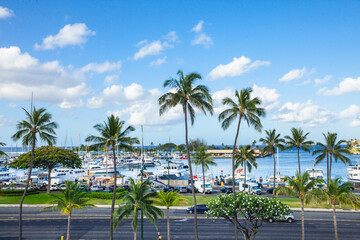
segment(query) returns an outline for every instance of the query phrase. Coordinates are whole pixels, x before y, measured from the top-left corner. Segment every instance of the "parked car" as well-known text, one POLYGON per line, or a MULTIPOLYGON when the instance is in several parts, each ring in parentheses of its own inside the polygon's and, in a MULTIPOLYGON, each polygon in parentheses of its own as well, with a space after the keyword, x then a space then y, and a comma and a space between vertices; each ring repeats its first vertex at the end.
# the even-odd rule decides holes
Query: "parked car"
POLYGON ((228 194, 233 193, 233 191, 232 187, 224 187, 220 189, 221 193, 224 193, 228 194))
POLYGON ((170 192, 175 190, 176 189, 172 186, 165 186, 163 190, 165 192, 170 192))
MULTIPOLYGON (((190 184, 187 188, 187 192, 189 193, 193 192, 191 190, 191 186, 190 184)), ((198 193, 198 189, 194 186, 194 189, 195 193, 198 193)))
POLYGON ((51 184, 50 189, 50 191, 55 191, 59 190, 58 185, 54 184, 51 184))
POLYGON ((62 184, 58 187, 61 188, 58 190, 65 190, 66 188, 66 184, 62 184))
POLYGON ((81 184, 80 187, 81 188, 83 189, 83 192, 85 192, 89 191, 89 189, 87 185, 85 184, 81 184))
POLYGON ((102 191, 105 193, 109 193, 113 192, 113 189, 111 187, 107 187, 102 191))
POLYGON ((293 215, 294 214, 287 214, 289 215, 284 215, 278 218, 269 218, 267 219, 269 223, 271 223, 275 221, 285 221, 289 223, 292 223, 295 219, 293 215))
POLYGON ((93 192, 99 192, 103 190, 103 188, 96 185, 94 185, 90 187, 90 191, 93 192))
POLYGON ((267 193, 273 194, 274 188, 272 187, 268 189, 267 188, 267 193))
MULTIPOLYGON (((197 204, 196 207, 197 213, 206 213, 204 212, 209 210, 209 208, 205 205, 207 204, 197 204)), ((190 214, 194 213, 194 206, 190 207, 185 210, 190 214)))
POLYGON ((179 192, 180 193, 187 193, 187 187, 183 186, 177 186, 176 188, 175 186, 175 191, 179 192))
POLYGON ((123 185, 120 187, 129 192, 131 191, 131 189, 129 185, 128 185, 123 185))
POLYGON ((34 190, 39 191, 40 189, 40 185, 33 185, 28 188, 34 190))

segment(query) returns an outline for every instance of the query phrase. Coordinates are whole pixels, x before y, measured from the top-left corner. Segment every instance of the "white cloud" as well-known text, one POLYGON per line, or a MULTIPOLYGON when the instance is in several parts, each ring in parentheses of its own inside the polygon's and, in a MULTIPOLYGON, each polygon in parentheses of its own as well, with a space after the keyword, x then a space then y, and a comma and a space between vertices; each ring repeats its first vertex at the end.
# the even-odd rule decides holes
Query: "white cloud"
POLYGON ((4 116, 5 115, 0 115, 0 128, 2 126, 6 126, 11 124, 11 121, 4 116))
POLYGON ((359 118, 357 119, 356 119, 352 121, 351 120, 350 126, 353 127, 359 127, 360 125, 360 118, 359 118))
POLYGON ((155 60, 150 63, 150 66, 158 66, 164 63, 166 63, 167 57, 167 56, 162 57, 164 58, 159 58, 156 60, 155 60))
POLYGON ((0 19, 3 19, 8 18, 14 16, 13 11, 5 7, 0 6, 0 19))
POLYGON ((213 44, 212 38, 206 34, 204 33, 199 33, 201 34, 197 34, 193 40, 191 42, 192 45, 202 45, 206 48, 208 48, 212 46, 213 44))
POLYGON ((194 32, 201 32, 203 27, 204 22, 201 20, 192 28, 193 33, 194 32))
POLYGON ((352 105, 351 105, 346 109, 341 112, 340 113, 340 117, 343 118, 352 118, 358 116, 360 113, 360 106, 358 106, 354 104, 352 105))
POLYGON ((105 79, 104 83, 107 84, 114 84, 116 81, 117 80, 119 79, 119 75, 117 74, 112 74, 114 75, 109 75, 105 77, 105 79))
POLYGON ((326 87, 322 88, 317 92, 320 94, 328 96, 339 95, 341 95, 345 93, 352 92, 360 91, 360 77, 356 78, 346 78, 342 81, 340 82, 338 86, 333 88, 334 89, 329 89, 326 87))
POLYGON ((319 86, 331 80, 332 79, 332 75, 326 75, 324 78, 320 79, 321 78, 316 78, 314 81, 316 86, 319 86))
POLYGON ((253 90, 252 97, 257 97, 261 99, 262 103, 261 105, 267 110, 265 111, 271 111, 278 107, 280 103, 278 99, 279 99, 280 95, 275 88, 271 89, 264 86, 265 87, 260 87, 255 84, 253 86, 253 90))
POLYGON ((176 31, 173 31, 169 32, 165 37, 164 35, 164 39, 165 39, 170 42, 176 42, 178 39, 178 35, 177 37, 176 31))
POLYGON ((100 64, 96 63, 90 63, 80 69, 84 72, 89 72, 102 73, 114 71, 119 70, 121 69, 121 65, 122 65, 120 61, 116 62, 110 62, 106 61, 106 62, 100 64))
POLYGON ((294 103, 288 102, 283 105, 278 111, 277 115, 273 117, 274 120, 278 120, 282 122, 286 122, 299 123, 303 124, 305 126, 313 127, 327 123, 331 119, 333 118, 333 114, 327 110, 315 104, 310 100, 306 101, 308 102, 302 103, 294 103))
POLYGON ((306 72, 306 67, 305 67, 301 69, 295 69, 291 70, 287 73, 281 78, 278 80, 281 82, 288 82, 296 79, 300 79, 304 77, 306 72))
POLYGON ((266 65, 270 65, 270 61, 263 61, 257 60, 251 63, 251 59, 244 56, 239 57, 241 58, 233 58, 233 61, 225 65, 221 64, 216 67, 208 74, 207 79, 211 80, 215 80, 220 78, 229 77, 234 77, 239 76, 247 72, 260 66, 266 65))
POLYGON ((87 42, 89 36, 95 35, 95 32, 88 29, 88 27, 83 23, 76 23, 74 24, 69 24, 65 25, 62 29, 60 29, 59 33, 55 35, 50 35, 43 39, 42 43, 40 44, 35 44, 35 49, 42 49, 47 50, 54 49, 58 47, 62 48, 69 45, 73 46, 80 45, 81 45, 87 42))
POLYGON ((16 108, 18 105, 15 103, 10 103, 6 106, 9 108, 16 108))
POLYGON ((222 102, 222 100, 226 97, 234 98, 235 90, 231 88, 225 88, 225 89, 217 91, 212 95, 214 112, 216 114, 218 114, 225 110, 225 109, 229 107, 223 105, 222 102))
POLYGON ((172 45, 169 45, 167 42, 155 41, 148 43, 145 39, 137 44, 137 46, 141 46, 141 48, 135 54, 133 58, 135 61, 143 58, 147 56, 155 56, 160 54, 166 49, 172 47, 172 45))

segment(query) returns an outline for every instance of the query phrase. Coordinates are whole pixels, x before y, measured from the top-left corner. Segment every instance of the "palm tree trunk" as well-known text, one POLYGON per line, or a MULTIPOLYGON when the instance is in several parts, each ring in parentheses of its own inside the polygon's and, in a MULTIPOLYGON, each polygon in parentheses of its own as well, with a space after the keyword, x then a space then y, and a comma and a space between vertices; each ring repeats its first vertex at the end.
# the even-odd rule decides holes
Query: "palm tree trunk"
POLYGON ((300 160, 300 151, 299 153, 300 148, 296 149, 298 150, 298 164, 299 174, 301 174, 300 160))
MULTIPOLYGON (((242 116, 240 115, 238 124, 237 129, 237 130, 234 143, 232 157, 232 178, 233 196, 235 202, 236 197, 235 180, 235 153, 236 149, 237 141, 239 134, 240 127, 241 121, 242 116)), ((236 240, 239 238, 237 237, 238 231, 235 223, 234 228, 234 234, 235 240, 236 240)), ((232 222, 236 223, 237 221, 237 214, 234 215, 234 221, 232 222)))
POLYGON ((332 165, 332 155, 330 152, 330 163, 329 172, 329 176, 330 178, 328 179, 331 179, 332 165))
POLYGON ((34 134, 37 134, 33 132, 33 138, 32 151, 30 164, 28 174, 28 176, 25 189, 22 197, 20 203, 19 220, 19 240, 22 240, 22 212, 23 202, 25 198, 29 185, 31 178, 33 163, 33 161, 35 153, 36 135, 34 134))
POLYGON ((305 232, 304 217, 304 199, 300 199, 301 201, 301 228, 302 226, 301 239, 304 240, 305 240, 305 232))
POLYGON ((333 205, 333 214, 334 228, 335 240, 338 240, 338 233, 337 226, 336 213, 336 209, 335 204, 331 204, 333 205))
POLYGON ((52 168, 49 167, 48 170, 48 180, 47 193, 50 194, 51 180, 51 174, 52 168))
POLYGON ((330 181, 331 177, 330 179, 330 174, 329 161, 329 157, 328 152, 326 153, 327 157, 327 185, 329 185, 330 181))
POLYGON ((69 213, 68 218, 67 233, 67 240, 70 240, 70 227, 71 217, 71 213, 69 213))
POLYGON ((187 115, 187 103, 184 104, 185 123, 185 127, 186 143, 187 156, 188 160, 189 170, 191 186, 193 199, 194 205, 194 228, 195 240, 198 240, 197 216, 196 199, 194 188, 193 174, 192 169, 190 156, 188 140, 188 134, 187 115))
POLYGON ((135 229, 134 232, 134 240, 137 240, 137 229, 135 229))
POLYGON ((202 163, 202 167, 203 179, 203 195, 205 198, 205 175, 204 170, 204 166, 202 163))
POLYGON ((167 236, 168 240, 170 240, 170 226, 169 211, 169 206, 167 206, 167 236))
POLYGON ((245 173, 244 180, 244 185, 243 188, 244 186, 244 190, 245 192, 246 180, 246 161, 245 159, 244 166, 244 175, 245 173))
POLYGON ((112 201, 111 209, 110 222, 110 240, 114 239, 113 238, 113 219, 112 217, 114 212, 114 208, 116 195, 117 177, 116 162, 115 147, 114 145, 112 146, 113 150, 113 156, 114 162, 113 160, 114 174, 114 185, 112 201))
POLYGON ((272 156, 273 154, 274 166, 274 178, 273 193, 271 193, 275 196, 276 196, 275 193, 275 188, 276 184, 275 186, 276 182, 276 162, 274 152, 273 152, 272 156))

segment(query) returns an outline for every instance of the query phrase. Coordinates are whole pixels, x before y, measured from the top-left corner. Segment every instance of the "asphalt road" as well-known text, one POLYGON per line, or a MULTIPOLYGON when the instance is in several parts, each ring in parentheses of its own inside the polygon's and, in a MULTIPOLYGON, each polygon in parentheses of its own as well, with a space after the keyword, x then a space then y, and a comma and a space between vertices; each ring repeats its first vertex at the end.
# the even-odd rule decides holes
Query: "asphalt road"
MULTIPOLYGON (((58 213, 49 211, 42 211, 37 207, 24 208, 24 234, 25 239, 58 239, 66 235, 67 217, 58 213)), ((95 209, 87 209, 75 212, 71 224, 71 239, 107 239, 109 230, 109 215, 110 209, 97 208, 95 209)), ((305 217, 306 239, 333 239, 333 228, 332 213, 328 212, 306 212, 305 217)), ((257 239, 300 239, 301 229, 300 212, 294 212, 296 221, 292 223, 279 222, 275 223, 264 223, 257 235, 257 239)), ((228 221, 221 219, 213 221, 204 217, 206 216, 200 213, 198 222, 199 226, 199 239, 233 239, 233 227, 228 221)), ((193 222, 192 215, 187 214, 184 210, 171 210, 171 229, 172 239, 194 239, 193 234, 193 222)), ((18 222, 18 208, 8 208, 0 207, 0 240, 6 240, 17 239, 18 222)), ((337 213, 338 220, 339 238, 353 240, 360 239, 359 229, 360 229, 360 213, 337 213)), ((131 220, 124 220, 115 232, 115 239, 133 239, 133 232, 131 226, 131 220)), ((145 220, 144 231, 144 239, 156 239, 157 230, 152 223, 145 220)), ((157 221, 157 225, 164 239, 166 239, 166 219, 161 219, 157 221)))

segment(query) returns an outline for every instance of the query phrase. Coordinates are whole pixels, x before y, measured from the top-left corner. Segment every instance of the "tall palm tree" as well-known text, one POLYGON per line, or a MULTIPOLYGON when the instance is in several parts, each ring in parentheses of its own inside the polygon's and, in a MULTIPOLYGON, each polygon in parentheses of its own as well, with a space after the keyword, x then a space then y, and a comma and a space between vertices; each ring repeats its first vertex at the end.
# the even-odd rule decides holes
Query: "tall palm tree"
POLYGON ((170 226, 169 209, 172 205, 173 206, 179 202, 185 200, 182 196, 176 192, 171 192, 165 193, 164 191, 160 191, 158 195, 158 201, 159 205, 166 206, 167 214, 167 239, 170 240, 170 226))
POLYGON ((335 240, 338 240, 337 222, 336 217, 336 206, 338 203, 349 204, 355 206, 360 206, 360 198, 356 195, 352 193, 351 194, 350 188, 353 187, 353 184, 349 182, 341 183, 342 178, 335 178, 334 180, 330 180, 326 189, 322 189, 322 191, 326 200, 330 201, 333 210, 334 232, 335 236, 335 240))
MULTIPOLYGON (((277 149, 283 150, 284 149, 283 142, 284 144, 284 140, 281 137, 280 139, 280 134, 277 134, 275 129, 271 130, 265 130, 266 136, 265 138, 262 138, 258 141, 262 142, 263 145, 265 145, 263 151, 268 152, 269 152, 272 154, 274 163, 274 188, 275 190, 276 176, 276 166, 275 153, 277 153, 277 149)), ((275 195, 275 191, 273 191, 273 195, 275 195)))
POLYGON ((205 195, 205 170, 208 170, 210 165, 215 166, 217 165, 213 160, 211 157, 211 154, 206 152, 206 147, 204 146, 200 146, 195 154, 194 159, 191 161, 196 165, 202 165, 203 183, 203 195, 205 195))
POLYGON ((64 190, 60 190, 63 192, 62 196, 52 195, 51 196, 56 199, 54 199, 51 203, 52 204, 57 204, 54 206, 50 206, 42 209, 42 210, 46 210, 47 209, 60 211, 61 213, 66 214, 68 215, 67 236, 66 240, 70 240, 70 226, 72 211, 75 209, 80 209, 92 207, 96 207, 92 204, 88 203, 89 199, 89 198, 86 197, 88 193, 84 192, 82 188, 80 187, 80 183, 71 182, 66 180, 65 185, 66 183, 66 187, 64 190))
POLYGON ((330 184, 332 165, 332 159, 334 156, 334 158, 336 162, 339 160, 345 164, 351 164, 351 160, 347 157, 346 158, 345 154, 349 155, 351 154, 349 150, 346 148, 344 148, 340 145, 347 142, 344 140, 339 140, 337 143, 337 133, 332 133, 328 132, 326 136, 323 132, 324 139, 324 143, 318 142, 316 145, 321 149, 317 149, 313 152, 313 156, 317 155, 315 165, 316 165, 323 161, 326 156, 327 162, 327 184, 330 184))
MULTIPOLYGON (((229 106, 229 108, 220 113, 218 117, 218 121, 222 121, 221 125, 224 130, 228 129, 232 122, 238 118, 237 128, 233 147, 232 160, 232 178, 233 196, 236 200, 235 179, 235 160, 236 148, 241 124, 242 120, 245 120, 248 126, 254 127, 257 131, 261 132, 262 126, 260 118, 266 116, 265 109, 260 107, 261 101, 258 97, 251 98, 251 94, 253 90, 250 88, 244 88, 239 93, 236 89, 235 94, 235 102, 232 98, 227 97, 222 100, 223 105, 229 106)), ((238 228, 234 227, 235 235, 235 239, 237 239, 237 229, 238 228)), ((234 218, 235 222, 237 217, 235 214, 234 218)))
POLYGON ((307 152, 310 152, 310 148, 313 148, 312 144, 315 142, 307 140, 307 135, 308 137, 309 132, 305 134, 303 130, 300 128, 292 128, 291 131, 291 136, 285 136, 286 142, 285 142, 287 146, 286 145, 285 149, 291 149, 296 148, 298 152, 298 169, 299 173, 301 173, 300 160, 300 149, 301 149, 307 152))
POLYGON ((163 211, 154 205, 157 192, 150 191, 150 183, 148 180, 146 181, 135 183, 130 177, 131 191, 123 195, 122 199, 126 201, 126 203, 118 208, 115 213, 113 217, 115 221, 114 225, 116 229, 119 224, 125 217, 128 218, 131 214, 133 218, 132 223, 132 227, 134 231, 134 240, 138 239, 137 238, 137 226, 139 213, 142 209, 146 217, 156 225, 156 221, 159 216, 163 217, 163 211))
POLYGON ((235 157, 236 159, 235 168, 238 168, 240 164, 241 165, 244 167, 244 172, 245 176, 244 180, 244 184, 243 186, 245 191, 246 182, 248 180, 246 179, 247 169, 248 168, 249 173, 251 172, 252 168, 253 167, 257 168, 257 165, 256 160, 254 155, 254 151, 249 144, 245 146, 241 146, 235 157))
POLYGON ((110 223, 110 240, 114 239, 113 238, 113 230, 114 226, 113 221, 113 217, 116 194, 117 178, 116 162, 115 145, 121 148, 130 149, 132 144, 139 143, 139 139, 127 136, 136 129, 131 126, 125 127, 125 121, 120 121, 119 117, 116 117, 113 115, 107 117, 107 121, 102 124, 97 124, 93 126, 98 132, 101 135, 99 136, 90 135, 84 140, 87 141, 93 142, 92 147, 97 149, 105 147, 107 148, 111 147, 113 152, 114 182, 114 186, 112 202, 111 208, 110 223))
POLYGON ((26 109, 22 108, 25 112, 27 118, 16 124, 17 132, 11 137, 15 141, 21 139, 23 146, 27 146, 31 145, 32 147, 31 161, 29 166, 28 177, 23 195, 20 202, 19 221, 19 239, 22 240, 22 210, 23 202, 25 198, 29 185, 31 179, 31 175, 33 166, 34 153, 36 146, 38 140, 37 135, 39 136, 40 140, 45 142, 50 146, 56 143, 55 130, 58 126, 56 122, 51 122, 52 115, 47 112, 45 108, 36 109, 34 106, 30 113, 26 109))
POLYGON ((177 74, 179 79, 172 78, 165 81, 163 85, 165 87, 169 87, 170 91, 161 96, 158 100, 160 106, 159 113, 161 117, 166 111, 179 105, 181 106, 184 114, 185 120, 185 134, 187 157, 188 161, 191 184, 192 194, 195 207, 194 212, 194 220, 195 240, 199 239, 198 238, 197 223, 196 200, 194 188, 193 175, 192 169, 189 149, 188 134, 188 113, 190 118, 192 126, 194 124, 195 116, 195 112, 194 107, 199 109, 206 115, 208 111, 211 115, 213 114, 212 99, 211 95, 208 88, 203 85, 199 85, 195 86, 195 82, 202 77, 197 73, 193 72, 187 75, 185 75, 180 69, 177 74))
MULTIPOLYGON (((0 156, 4 155, 8 155, 6 153, 1 150, 0 151, 0 156)), ((0 146, 5 146, 6 144, 2 142, 0 142, 0 146)))
POLYGON ((300 199, 301 205, 301 220, 302 228, 301 239, 304 240, 305 238, 304 214, 304 203, 308 203, 310 200, 315 199, 319 196, 319 188, 313 189, 314 186, 319 183, 323 183, 323 179, 316 179, 310 180, 310 175, 306 172, 301 174, 298 170, 294 179, 288 177, 288 176, 284 178, 284 182, 288 183, 290 185, 287 187, 283 186, 279 186, 276 190, 276 194, 283 193, 289 196, 296 196, 300 199))

